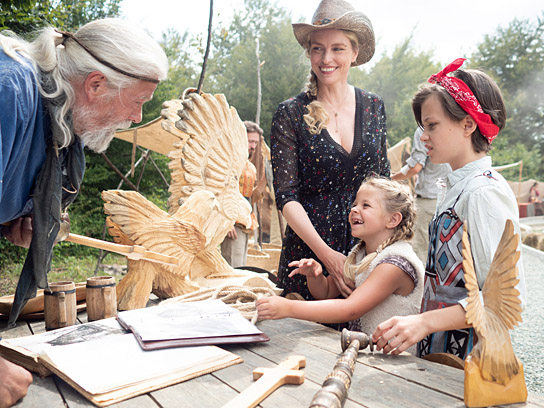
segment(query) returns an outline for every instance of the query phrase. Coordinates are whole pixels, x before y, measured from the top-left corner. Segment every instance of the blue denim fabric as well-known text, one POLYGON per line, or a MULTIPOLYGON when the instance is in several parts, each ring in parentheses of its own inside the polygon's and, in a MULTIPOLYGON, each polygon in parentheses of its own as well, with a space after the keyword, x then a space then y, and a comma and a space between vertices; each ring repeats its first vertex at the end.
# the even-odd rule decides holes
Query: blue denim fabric
POLYGON ((32 68, 30 64, 26 65, 16 61, 7 55, 0 48, 0 224, 27 214, 32 211, 32 201, 30 196, 33 190, 35 181, 45 159, 46 141, 51 138, 49 116, 45 111, 32 68))

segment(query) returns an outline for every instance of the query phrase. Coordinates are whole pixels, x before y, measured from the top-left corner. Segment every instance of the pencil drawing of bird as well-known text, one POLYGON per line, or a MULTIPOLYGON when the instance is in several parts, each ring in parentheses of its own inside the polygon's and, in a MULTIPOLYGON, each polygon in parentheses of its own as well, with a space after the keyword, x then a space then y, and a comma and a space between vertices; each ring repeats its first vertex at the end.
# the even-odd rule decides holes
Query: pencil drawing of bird
POLYGON ((466 223, 462 238, 463 246, 463 265, 468 295, 466 311, 466 322, 472 325, 478 336, 478 340, 471 353, 473 359, 480 369, 481 377, 485 380, 504 385, 519 372, 521 363, 514 353, 509 332, 516 325, 522 321, 521 313, 522 309, 518 291, 515 286, 519 283, 517 263, 520 257, 518 249, 519 237, 514 231, 512 220, 507 220, 504 231, 494 256, 480 296, 468 236, 466 223))
POLYGON ((116 242, 131 245, 140 245, 150 250, 177 257, 179 261, 177 267, 145 261, 129 261, 129 271, 118 286, 118 296, 120 309, 144 307, 148 298, 135 300, 148 290, 162 297, 173 297, 199 289, 199 280, 233 275, 233 269, 220 254, 219 246, 235 222, 249 227, 251 220, 251 206, 239 191, 239 177, 248 158, 247 135, 245 127, 234 108, 230 108, 224 95, 217 95, 190 93, 186 92, 180 100, 166 102, 163 114, 163 129, 173 129, 180 134, 180 142, 175 143, 170 154, 171 185, 169 189, 168 212, 163 211, 137 192, 117 190, 103 192, 109 230, 116 242), (181 107, 177 116, 172 114, 173 107, 181 107), (144 286, 137 290, 133 289, 138 285, 144 286))

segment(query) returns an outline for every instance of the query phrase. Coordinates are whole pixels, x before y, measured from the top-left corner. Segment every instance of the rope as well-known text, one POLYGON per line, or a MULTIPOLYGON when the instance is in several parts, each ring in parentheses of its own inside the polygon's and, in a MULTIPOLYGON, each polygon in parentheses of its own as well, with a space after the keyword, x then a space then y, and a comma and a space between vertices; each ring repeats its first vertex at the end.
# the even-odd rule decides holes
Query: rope
POLYGON ((267 296, 273 296, 275 294, 272 288, 262 287, 252 287, 227 284, 214 288, 204 288, 191 293, 166 300, 162 303, 177 303, 198 301, 210 299, 218 299, 239 311, 243 317, 249 320, 254 324, 258 322, 258 314, 255 305, 255 301, 260 298, 267 296))

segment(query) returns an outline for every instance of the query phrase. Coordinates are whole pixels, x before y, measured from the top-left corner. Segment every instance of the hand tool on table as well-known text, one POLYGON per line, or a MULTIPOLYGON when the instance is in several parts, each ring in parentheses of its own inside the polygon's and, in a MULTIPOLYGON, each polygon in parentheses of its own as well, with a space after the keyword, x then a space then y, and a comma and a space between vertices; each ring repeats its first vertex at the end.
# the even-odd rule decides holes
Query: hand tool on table
POLYGON ((290 356, 287 360, 272 368, 256 368, 253 372, 253 379, 258 380, 222 407, 224 408, 251 408, 256 406, 280 386, 284 384, 302 384, 304 381, 304 372, 299 370, 299 368, 304 368, 306 364, 306 359, 302 356, 290 356))
POLYGON ((320 389, 314 396, 310 404, 310 408, 338 408, 343 407, 351 384, 351 380, 355 367, 358 356, 358 352, 369 346, 372 353, 374 344, 370 336, 363 332, 349 331, 344 328, 341 337, 341 346, 343 353, 337 361, 332 372, 328 374, 320 389))

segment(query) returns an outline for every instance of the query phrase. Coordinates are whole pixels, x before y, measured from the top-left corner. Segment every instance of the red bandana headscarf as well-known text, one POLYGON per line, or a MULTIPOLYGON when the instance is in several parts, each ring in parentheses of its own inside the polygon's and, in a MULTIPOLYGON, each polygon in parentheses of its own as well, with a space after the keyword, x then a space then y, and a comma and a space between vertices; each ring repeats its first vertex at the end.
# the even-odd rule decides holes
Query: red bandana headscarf
POLYGON ((456 70, 464 63, 465 58, 458 58, 450 64, 446 66, 443 70, 429 78, 428 82, 444 87, 447 91, 461 107, 465 111, 474 119, 477 124, 481 134, 487 139, 490 144, 498 134, 499 130, 498 126, 494 124, 490 116, 484 112, 479 102, 465 82, 458 78, 449 76, 447 74, 456 70))

